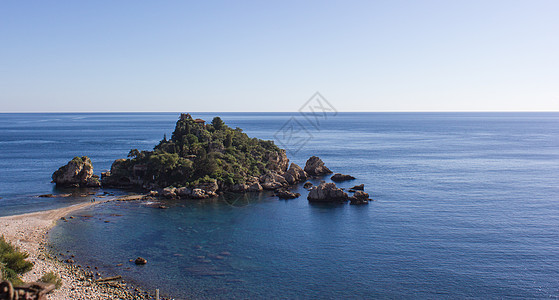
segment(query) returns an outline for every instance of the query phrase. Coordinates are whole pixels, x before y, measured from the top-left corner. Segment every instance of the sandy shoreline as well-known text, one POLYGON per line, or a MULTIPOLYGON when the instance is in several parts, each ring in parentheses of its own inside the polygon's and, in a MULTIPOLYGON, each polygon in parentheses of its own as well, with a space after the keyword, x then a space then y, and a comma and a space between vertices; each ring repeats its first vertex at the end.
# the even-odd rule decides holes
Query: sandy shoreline
MULTIPOLYGON (((44 274, 51 271, 59 274, 63 281, 63 286, 49 295, 48 299, 134 299, 145 298, 128 288, 123 288, 124 284, 104 284, 96 283, 93 277, 86 271, 52 257, 47 248, 49 230, 56 225, 57 221, 73 212, 95 205, 107 202, 112 200, 94 201, 57 209, 4 217, 0 217, 0 232, 7 240, 29 254, 29 261, 34 263, 33 269, 21 277, 26 282, 36 281, 44 274)), ((129 196, 118 199, 123 200, 133 200, 139 197, 129 196)))

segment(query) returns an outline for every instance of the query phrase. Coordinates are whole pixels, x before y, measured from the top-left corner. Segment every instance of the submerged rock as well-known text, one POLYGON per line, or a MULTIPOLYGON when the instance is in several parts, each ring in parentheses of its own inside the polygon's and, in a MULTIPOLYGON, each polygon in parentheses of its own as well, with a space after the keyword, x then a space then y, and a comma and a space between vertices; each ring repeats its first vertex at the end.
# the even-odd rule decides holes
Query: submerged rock
POLYGON ((332 173, 332 171, 325 166, 323 161, 318 157, 316 156, 311 156, 307 161, 304 170, 308 175, 316 176, 328 174, 332 173))
POLYGON ((56 171, 52 174, 52 178, 53 182, 60 186, 90 187, 100 187, 101 185, 99 177, 93 174, 93 167, 90 159, 86 155, 81 157, 75 157, 65 165, 61 167, 56 171))
POLYGON ((309 192, 307 199, 312 202, 344 202, 348 200, 348 195, 341 189, 336 187, 335 183, 322 183, 318 186, 312 187, 309 192))
POLYGON ((135 259, 135 264, 138 265, 143 265, 147 264, 147 260, 141 257, 139 257, 135 259))

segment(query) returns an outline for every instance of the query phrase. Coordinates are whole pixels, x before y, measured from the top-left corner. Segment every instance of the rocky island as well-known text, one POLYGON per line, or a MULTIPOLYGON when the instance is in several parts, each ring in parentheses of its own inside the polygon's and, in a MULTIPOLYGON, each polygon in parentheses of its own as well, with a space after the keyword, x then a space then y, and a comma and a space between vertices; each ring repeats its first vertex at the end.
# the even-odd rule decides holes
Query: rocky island
MULTIPOLYGON (((250 137, 239 128, 232 129, 217 116, 208 124, 203 120, 194 118, 189 114, 181 114, 170 139, 165 136, 152 151, 129 150, 128 158, 117 159, 113 163, 110 170, 101 174, 101 181, 94 175, 90 159, 86 157, 76 157, 53 174, 53 180, 57 185, 87 187, 141 188, 149 192, 150 196, 161 196, 167 198, 181 198, 202 199, 216 196, 220 192, 256 192, 264 190, 272 190, 280 199, 291 199, 299 197, 299 193, 290 192, 289 187, 304 181, 311 176, 322 176, 333 173, 318 156, 312 156, 307 160, 304 169, 294 163, 290 164, 285 151, 276 146, 273 142, 250 137)), ((336 187, 335 183, 323 183, 315 187, 309 182, 305 182, 305 188, 309 190, 308 200, 312 202, 331 202, 350 201, 354 204, 364 204, 369 200, 367 195, 359 195, 359 200, 348 196, 343 190, 336 187)), ((354 179, 354 177, 337 173, 332 178, 333 182, 354 179)))

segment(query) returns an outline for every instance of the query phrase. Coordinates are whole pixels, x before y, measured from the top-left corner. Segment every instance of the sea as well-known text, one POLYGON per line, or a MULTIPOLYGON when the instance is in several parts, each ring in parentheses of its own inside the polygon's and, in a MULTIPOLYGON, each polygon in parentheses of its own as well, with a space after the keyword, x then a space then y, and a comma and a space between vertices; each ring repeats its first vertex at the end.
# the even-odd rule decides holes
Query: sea
MULTIPOLYGON (((337 184, 346 189, 362 183, 373 200, 368 205, 314 204, 307 201, 307 191, 300 186, 292 188, 302 196, 292 200, 280 200, 268 192, 241 194, 224 194, 209 200, 163 200, 166 210, 149 201, 111 202, 96 205, 73 213, 74 218, 59 222, 48 234, 53 250, 74 257, 76 264, 97 267, 102 276, 122 275, 125 280, 152 292, 159 288, 161 294, 178 299, 446 299, 559 298, 559 113, 340 113, 310 116, 297 113, 190 113, 195 117, 209 121, 219 115, 229 126, 242 128, 249 136, 269 140, 286 149, 290 161, 303 166, 310 156, 319 156, 333 172, 353 175, 357 179, 337 184), (147 265, 137 266, 131 261, 137 257, 147 258, 147 265)), ((52 173, 75 156, 90 156, 97 175, 109 168, 115 159, 126 157, 130 149, 150 150, 165 136, 170 137, 180 113, 38 113, 34 114, 0 114, 0 216, 51 209, 89 201, 104 194, 117 196, 131 192, 118 190, 57 190, 51 180, 52 173), (72 192, 72 197, 40 198, 41 194, 58 194, 72 192)), ((310 179, 315 185, 330 177, 310 179)))

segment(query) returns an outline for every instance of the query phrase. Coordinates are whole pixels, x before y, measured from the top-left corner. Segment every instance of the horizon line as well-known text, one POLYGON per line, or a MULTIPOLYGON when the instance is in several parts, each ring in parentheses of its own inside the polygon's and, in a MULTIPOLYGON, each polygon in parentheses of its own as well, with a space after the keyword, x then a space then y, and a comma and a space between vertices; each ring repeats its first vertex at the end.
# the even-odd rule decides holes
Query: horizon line
MULTIPOLYGON (((397 111, 356 111, 349 110, 345 111, 338 111, 335 113, 558 113, 559 110, 472 110, 464 111, 444 110, 439 111, 435 110, 397 111)), ((70 114, 74 113, 76 114, 101 113, 114 114, 119 113, 123 114, 130 113, 130 114, 137 113, 183 113, 187 111, 44 111, 46 112, 35 111, 27 112, 23 111, 15 111, 11 112, 0 112, 0 114, 66 114, 64 113, 70 114)), ((188 113, 301 113, 298 111, 191 111, 188 113)))

